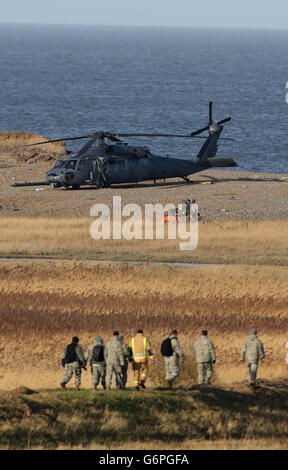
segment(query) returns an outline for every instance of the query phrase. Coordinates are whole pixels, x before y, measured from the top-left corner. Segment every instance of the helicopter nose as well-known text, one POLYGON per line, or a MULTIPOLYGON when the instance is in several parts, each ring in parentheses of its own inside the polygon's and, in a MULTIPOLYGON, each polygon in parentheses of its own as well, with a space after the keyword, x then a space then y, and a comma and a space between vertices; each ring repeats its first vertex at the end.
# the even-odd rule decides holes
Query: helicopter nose
POLYGON ((61 172, 53 170, 54 171, 48 171, 46 174, 46 181, 49 183, 53 183, 57 182, 61 183, 63 180, 63 172, 61 172))

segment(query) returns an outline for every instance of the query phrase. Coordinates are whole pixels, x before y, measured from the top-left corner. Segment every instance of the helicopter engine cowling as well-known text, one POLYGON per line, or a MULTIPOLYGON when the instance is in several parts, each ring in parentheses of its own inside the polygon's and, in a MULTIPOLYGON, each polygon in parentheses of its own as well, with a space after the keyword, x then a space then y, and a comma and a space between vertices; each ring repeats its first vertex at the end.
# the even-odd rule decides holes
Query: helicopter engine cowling
POLYGON ((145 148, 135 148, 134 153, 133 151, 133 156, 135 156, 137 158, 142 158, 147 157, 147 149, 145 148))

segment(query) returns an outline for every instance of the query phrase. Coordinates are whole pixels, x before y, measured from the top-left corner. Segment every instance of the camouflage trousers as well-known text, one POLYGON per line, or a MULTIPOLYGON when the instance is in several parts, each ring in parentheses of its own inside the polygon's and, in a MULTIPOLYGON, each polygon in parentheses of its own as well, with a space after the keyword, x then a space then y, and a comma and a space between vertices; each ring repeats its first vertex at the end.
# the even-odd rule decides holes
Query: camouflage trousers
POLYGON ((105 365, 97 364, 93 364, 91 367, 92 379, 92 383, 94 388, 97 387, 101 378, 101 383, 104 389, 105 387, 106 389, 106 382, 105 378, 106 374, 106 367, 105 365))
POLYGON ((180 372, 178 361, 178 357, 176 355, 172 355, 172 356, 163 358, 165 362, 166 380, 172 384, 173 382, 179 374, 180 372))
MULTIPOLYGON (((122 383, 123 387, 125 387, 127 382, 127 378, 128 374, 127 375, 128 369, 128 361, 126 361, 124 367, 121 368, 121 373, 122 383)), ((118 380, 118 376, 116 374, 115 380, 115 384, 118 389, 121 385, 118 380)))
POLYGON ((257 362, 252 364, 248 364, 248 370, 250 383, 255 383, 257 374, 258 366, 257 362))
POLYGON ((64 374, 63 383, 66 384, 69 382, 73 375, 73 372, 75 375, 75 382, 76 386, 80 386, 81 382, 81 367, 79 367, 79 363, 76 361, 74 362, 65 364, 65 370, 64 374))
POLYGON ((202 385, 203 384, 209 384, 213 374, 213 368, 212 363, 208 362, 204 363, 197 363, 198 375, 198 384, 202 385))
POLYGON ((119 363, 108 363, 106 364, 107 368, 107 387, 110 387, 112 383, 112 377, 114 372, 115 374, 117 383, 121 384, 120 385, 120 387, 122 387, 122 383, 121 366, 120 367, 119 363))

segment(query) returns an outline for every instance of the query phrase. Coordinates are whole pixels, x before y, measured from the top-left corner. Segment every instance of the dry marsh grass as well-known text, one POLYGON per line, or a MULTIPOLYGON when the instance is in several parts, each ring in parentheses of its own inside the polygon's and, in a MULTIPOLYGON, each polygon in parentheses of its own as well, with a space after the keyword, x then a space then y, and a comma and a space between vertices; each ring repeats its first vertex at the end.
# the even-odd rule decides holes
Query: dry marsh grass
POLYGON ((288 421, 286 401, 287 397, 287 379, 270 384, 263 383, 253 393, 246 387, 235 389, 211 387, 206 388, 192 387, 168 392, 160 389, 148 390, 144 393, 113 391, 96 393, 90 390, 78 392, 65 392, 46 390, 36 391, 22 387, 10 392, 0 393, 0 416, 1 448, 18 449, 46 448, 51 449, 75 448, 108 449, 114 448, 123 449, 234 449, 287 448, 288 421))
MULTIPOLYGON (((159 384, 159 375, 163 381, 163 363, 159 352, 162 339, 172 328, 177 327, 182 345, 189 359, 177 383, 195 383, 192 347, 201 330, 207 328, 216 348, 217 358, 214 381, 223 384, 247 380, 247 367, 239 362, 240 351, 243 341, 252 327, 257 326, 268 357, 259 370, 259 379, 283 377, 288 373, 285 361, 285 344, 288 338, 287 281, 288 268, 271 266, 172 267, 163 266, 96 264, 69 261, 53 262, 1 262, 0 269, 0 290, 1 294, 0 317, 1 348, 0 371, 0 389, 12 389, 20 384, 30 387, 58 387, 63 373, 60 362, 64 347, 76 333, 84 350, 93 342, 95 334, 101 334, 106 342, 116 328, 123 332, 126 344, 138 328, 142 327, 152 343, 157 359, 156 363, 150 370, 150 386, 159 384)), ((90 371, 83 373, 83 387, 91 388, 90 371)), ((133 374, 129 372, 129 386, 133 374)))
POLYGON ((239 222, 235 221, 199 223, 199 240, 197 249, 193 251, 179 251, 179 240, 110 240, 92 240, 90 233, 90 227, 94 218, 65 218, 61 219, 40 217, 39 218, 3 217, 0 220, 0 255, 5 256, 21 256, 72 257, 98 259, 129 259, 138 260, 187 261, 209 263, 249 264, 266 264, 287 265, 288 259, 288 222, 239 222))

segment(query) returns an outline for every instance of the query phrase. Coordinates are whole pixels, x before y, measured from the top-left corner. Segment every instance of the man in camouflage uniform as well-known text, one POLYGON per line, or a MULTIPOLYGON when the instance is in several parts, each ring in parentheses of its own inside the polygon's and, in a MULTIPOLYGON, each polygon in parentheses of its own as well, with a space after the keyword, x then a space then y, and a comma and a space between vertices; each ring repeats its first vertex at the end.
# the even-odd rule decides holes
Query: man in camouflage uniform
POLYGON ((179 359, 181 359, 183 365, 184 363, 184 354, 179 341, 177 337, 177 330, 173 330, 169 337, 171 341, 171 345, 173 352, 171 356, 164 356, 165 367, 166 375, 166 379, 169 383, 169 387, 172 388, 173 382, 180 373, 179 364, 179 359))
POLYGON ((62 390, 66 390, 66 384, 69 382, 73 375, 74 372, 75 376, 75 382, 77 392, 80 388, 81 382, 81 367, 86 368, 86 361, 81 347, 78 343, 80 338, 74 336, 72 339, 72 343, 66 346, 62 358, 62 366, 65 367, 65 371, 63 380, 60 385, 61 385, 62 390))
POLYGON ((113 371, 115 374, 120 388, 124 387, 123 386, 121 372, 122 372, 121 368, 125 366, 123 350, 120 342, 118 338, 120 332, 116 331, 113 334, 113 338, 107 343, 104 351, 104 355, 107 369, 107 388, 109 391, 111 386, 113 371))
MULTIPOLYGON (((127 378, 128 362, 128 358, 130 358, 130 352, 127 347, 123 342, 123 335, 120 335, 119 333, 118 339, 121 345, 123 351, 124 359, 124 367, 121 368, 122 386, 123 390, 124 389, 126 388, 127 378)), ((120 384, 118 380, 118 376, 116 374, 116 388, 121 388, 120 384)))
POLYGON ((194 344, 194 350, 197 364, 198 374, 198 384, 202 385, 205 384, 209 384, 211 380, 213 373, 213 364, 215 364, 216 360, 215 348, 213 343, 208 337, 208 332, 203 329, 202 334, 194 344))
POLYGON ((265 357, 264 348, 262 343, 257 336, 257 329, 253 328, 250 333, 250 335, 245 341, 242 347, 241 354, 241 361, 244 361, 245 356, 248 366, 249 380, 251 386, 255 385, 258 367, 259 358, 263 362, 265 357))
POLYGON ((94 390, 96 390, 101 378, 101 383, 105 391, 106 387, 106 383, 105 379, 106 373, 106 366, 104 356, 104 348, 103 337, 96 335, 94 343, 89 346, 85 354, 86 361, 90 360, 91 371, 92 377, 92 382, 94 390))

